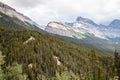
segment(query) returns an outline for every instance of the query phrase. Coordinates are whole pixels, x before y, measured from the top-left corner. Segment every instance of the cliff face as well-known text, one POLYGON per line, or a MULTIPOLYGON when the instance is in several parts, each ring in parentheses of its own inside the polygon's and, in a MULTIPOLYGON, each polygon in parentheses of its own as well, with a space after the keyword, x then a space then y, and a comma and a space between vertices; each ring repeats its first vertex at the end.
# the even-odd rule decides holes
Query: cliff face
POLYGON ((6 13, 7 10, 11 10, 16 11, 16 10, 9 6, 1 2, 0 3, 0 9, 4 10, 6 13))
MULTIPOLYGON (((15 17, 19 19, 24 22, 26 22, 32 25, 34 25, 38 27, 41 25, 39 25, 26 16, 16 10, 8 5, 4 4, 5 3, 0 2, 0 12, 2 12, 2 13, 11 17, 15 17)), ((1 15, 0 14, 0 16, 1 16, 1 15)))
POLYGON ((25 21, 31 24, 33 24, 35 23, 31 20, 27 18, 25 18, 27 17, 22 14, 16 11, 16 10, 9 6, 1 2, 0 3, 0 12, 1 12, 12 17, 16 17, 21 20, 24 21, 25 21))
POLYGON ((5 26, 11 28, 11 27, 17 29, 24 29, 35 30, 40 31, 42 30, 38 27, 41 25, 39 25, 29 18, 16 10, 8 5, 1 2, 0 3, 0 26, 5 26))

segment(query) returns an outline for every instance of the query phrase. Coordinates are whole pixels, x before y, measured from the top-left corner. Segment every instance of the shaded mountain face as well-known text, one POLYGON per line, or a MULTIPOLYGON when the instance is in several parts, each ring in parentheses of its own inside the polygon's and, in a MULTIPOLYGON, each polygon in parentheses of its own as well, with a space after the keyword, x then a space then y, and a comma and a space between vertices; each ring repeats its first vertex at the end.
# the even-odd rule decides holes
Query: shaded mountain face
POLYGON ((46 31, 50 33, 62 36, 66 39, 77 43, 80 43, 95 47, 97 47, 99 49, 103 50, 103 48, 108 51, 114 51, 114 49, 119 47, 120 45, 119 46, 120 40, 120 34, 118 34, 120 30, 119 25, 120 27, 120 20, 115 20, 110 23, 111 24, 107 26, 100 24, 102 25, 97 24, 93 21, 89 19, 80 17, 77 17, 76 21, 75 21, 71 23, 69 23, 51 22, 46 26, 45 31, 46 31), (65 38, 65 37, 69 37, 69 39, 67 38, 65 38))
POLYGON ((116 19, 112 21, 109 25, 109 27, 113 28, 117 28, 115 29, 119 28, 120 30, 120 20, 116 19))
POLYGON ((24 29, 35 30, 39 31, 41 29, 38 27, 42 27, 36 23, 29 18, 18 12, 14 9, 7 5, 1 2, 0 3, 0 26, 2 27, 6 27, 18 29, 24 29))
POLYGON ((97 26, 97 24, 91 20, 86 18, 81 17, 77 17, 76 21, 78 22, 82 22, 86 23, 97 26))
POLYGON ((4 11, 11 10, 16 11, 16 10, 5 4, 1 2, 0 3, 0 8, 4 9, 4 11))

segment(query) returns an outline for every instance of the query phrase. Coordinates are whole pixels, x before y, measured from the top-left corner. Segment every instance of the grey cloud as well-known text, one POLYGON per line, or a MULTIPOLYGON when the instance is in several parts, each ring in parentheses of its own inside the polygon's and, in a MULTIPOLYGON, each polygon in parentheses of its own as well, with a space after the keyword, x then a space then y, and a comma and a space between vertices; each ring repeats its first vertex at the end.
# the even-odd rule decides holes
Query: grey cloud
POLYGON ((24 8, 22 7, 27 8, 33 8, 39 6, 37 5, 42 5, 48 2, 50 0, 18 0, 20 1, 16 0, 11 0, 10 3, 14 5, 16 5, 16 7, 19 7, 24 8))
POLYGON ((17 10, 22 13, 39 23, 41 23, 39 24, 46 23, 46 25, 48 21, 52 21, 53 20, 66 22, 67 21, 74 21, 74 20, 77 16, 81 16, 95 20, 97 23, 101 23, 105 22, 114 18, 120 18, 120 0, 89 0, 2 0, 0 1, 4 2, 17 10))

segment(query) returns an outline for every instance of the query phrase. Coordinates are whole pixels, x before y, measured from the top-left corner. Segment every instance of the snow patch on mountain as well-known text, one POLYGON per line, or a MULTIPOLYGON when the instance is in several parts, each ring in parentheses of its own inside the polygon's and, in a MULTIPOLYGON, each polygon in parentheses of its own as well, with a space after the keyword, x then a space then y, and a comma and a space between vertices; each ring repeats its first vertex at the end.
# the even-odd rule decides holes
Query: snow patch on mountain
POLYGON ((99 31, 97 27, 87 24, 89 25, 87 25, 83 23, 74 23, 73 28, 76 29, 74 30, 83 34, 90 33, 88 34, 93 34, 95 36, 99 38, 106 39, 107 39, 105 35, 99 31))
POLYGON ((107 36, 102 32, 100 31, 98 25, 92 21, 88 19, 86 21, 85 19, 87 18, 83 18, 79 17, 80 18, 77 18, 75 22, 71 23, 67 23, 53 22, 48 23, 47 27, 45 29, 46 31, 51 33, 64 36, 71 37, 75 38, 82 39, 86 38, 86 34, 94 35, 92 36, 95 37, 108 40, 107 36))

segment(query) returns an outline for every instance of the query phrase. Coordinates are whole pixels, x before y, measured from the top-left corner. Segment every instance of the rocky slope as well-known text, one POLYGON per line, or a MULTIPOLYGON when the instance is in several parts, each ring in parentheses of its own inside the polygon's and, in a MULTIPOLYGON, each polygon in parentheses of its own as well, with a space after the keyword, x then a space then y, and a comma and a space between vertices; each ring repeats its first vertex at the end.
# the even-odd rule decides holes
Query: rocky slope
MULTIPOLYGON (((74 42, 78 43, 82 43, 88 45, 96 47, 98 47, 97 45, 99 44, 100 45, 99 48, 101 47, 108 48, 105 50, 108 50, 113 51, 114 49, 119 47, 120 45, 119 46, 120 40, 120 34, 118 34, 120 30, 120 23, 119 25, 120 21, 120 20, 114 20, 110 23, 111 24, 107 26, 100 24, 102 25, 97 24, 93 21, 89 19, 80 17, 77 17, 76 21, 75 21, 71 23, 65 22, 67 23, 53 22, 48 23, 47 28, 46 26, 45 31, 49 32, 50 33, 66 37, 69 37, 69 39, 66 39, 71 41, 70 37, 71 38, 72 38, 74 42)), ((101 50, 103 50, 102 48, 101 50)))
POLYGON ((29 18, 18 12, 16 10, 9 6, 1 2, 0 3, 0 22, 1 20, 0 26, 5 27, 3 26, 10 27, 10 29, 12 25, 12 29, 13 28, 17 28, 16 26, 20 26, 18 28, 20 29, 27 29, 36 30, 40 30, 39 26, 40 27, 43 27, 39 25, 33 21, 29 18), (14 23, 16 25, 13 26, 14 23))

